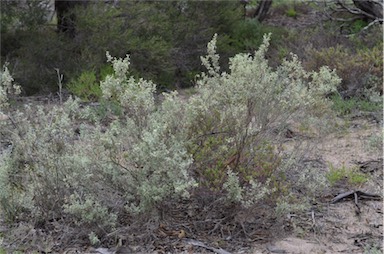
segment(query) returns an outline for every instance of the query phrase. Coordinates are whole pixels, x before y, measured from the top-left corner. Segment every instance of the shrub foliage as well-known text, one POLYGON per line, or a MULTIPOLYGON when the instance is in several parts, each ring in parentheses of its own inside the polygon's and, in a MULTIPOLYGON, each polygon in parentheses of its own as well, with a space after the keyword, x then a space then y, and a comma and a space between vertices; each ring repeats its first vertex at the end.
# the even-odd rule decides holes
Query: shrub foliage
MULTIPOLYGON (((62 105, 57 105, 48 110, 40 106, 26 105, 24 110, 12 112, 10 120, 0 122, 0 135, 8 140, 11 148, 3 150, 0 156, 0 205, 8 220, 33 220, 42 225, 53 220, 59 220, 74 226, 88 228, 93 243, 117 226, 118 218, 125 214, 157 213, 165 201, 176 201, 190 198, 197 189, 211 193, 224 202, 237 204, 241 207, 252 207, 272 193, 277 197, 283 194, 282 179, 295 186, 296 177, 303 180, 292 156, 288 158, 281 152, 282 136, 289 121, 301 121, 313 116, 319 117, 329 109, 330 102, 325 95, 334 90, 341 80, 328 67, 322 67, 319 72, 305 72, 296 56, 292 55, 276 69, 269 67, 265 55, 269 45, 269 35, 265 36, 262 46, 252 54, 239 54, 230 59, 228 72, 221 72, 219 62, 220 57, 216 52, 216 34, 208 45, 207 54, 201 60, 207 71, 197 77, 197 92, 186 101, 182 101, 175 92, 165 94, 157 101, 154 82, 136 78, 130 74, 129 56, 123 59, 113 58, 107 51, 107 60, 113 65, 114 73, 106 77, 100 84, 103 99, 119 107, 119 114, 111 114, 107 122, 95 117, 95 109, 90 106, 80 107, 78 100, 70 99, 62 105), (288 172, 297 172, 288 178, 288 172)), ((11 79, 5 71, 1 76, 8 88, 11 79)))

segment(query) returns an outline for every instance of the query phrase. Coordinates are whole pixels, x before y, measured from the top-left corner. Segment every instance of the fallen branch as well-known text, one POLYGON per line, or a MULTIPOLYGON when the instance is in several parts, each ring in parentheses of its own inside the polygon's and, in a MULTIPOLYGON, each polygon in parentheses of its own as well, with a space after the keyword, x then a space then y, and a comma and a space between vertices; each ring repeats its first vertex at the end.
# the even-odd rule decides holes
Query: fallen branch
MULTIPOLYGON (((349 37, 367 30, 371 27, 376 24, 380 24, 384 21, 383 18, 383 0, 355 0, 351 1, 341 0, 337 0, 330 2, 334 5, 329 5, 325 1, 324 10, 324 14, 331 20, 346 23, 354 22, 356 20, 363 19, 369 21, 368 25, 361 29, 358 33, 348 34, 347 37, 349 37), (351 14, 353 17, 336 17, 341 14, 344 16, 345 13, 351 14)), ((345 26, 343 25, 341 28, 345 26)))
POLYGON ((224 250, 220 248, 221 249, 219 249, 212 247, 208 246, 205 244, 203 242, 192 239, 186 239, 183 241, 194 246, 202 247, 218 254, 231 254, 231 253, 224 250))
POLYGON ((351 14, 356 15, 361 15, 372 20, 378 20, 383 23, 382 3, 377 2, 368 0, 364 1, 365 2, 358 0, 354 0, 353 3, 355 7, 349 7, 345 1, 343 0, 338 0, 335 4, 341 7, 341 11, 346 11, 351 14))
POLYGON ((383 166, 383 159, 381 158, 376 160, 362 161, 354 161, 354 164, 358 165, 360 169, 361 172, 366 173, 373 173, 377 171, 382 170, 383 166))
POLYGON ((358 33, 352 34, 347 35, 347 37, 350 37, 355 35, 358 34, 362 33, 362 32, 367 30, 368 29, 372 26, 378 23, 382 22, 382 20, 380 21, 379 19, 375 19, 375 20, 371 22, 366 26, 359 31, 358 33))
POLYGON ((377 194, 373 194, 360 191, 347 191, 349 192, 342 193, 338 195, 334 198, 331 200, 331 204, 341 201, 346 198, 351 198, 355 200, 356 206, 358 198, 368 200, 382 200, 382 198, 381 196, 377 194))
POLYGON ((352 193, 354 194, 354 201, 356 208, 356 213, 358 216, 361 212, 360 206, 358 204, 358 196, 356 192, 352 193))

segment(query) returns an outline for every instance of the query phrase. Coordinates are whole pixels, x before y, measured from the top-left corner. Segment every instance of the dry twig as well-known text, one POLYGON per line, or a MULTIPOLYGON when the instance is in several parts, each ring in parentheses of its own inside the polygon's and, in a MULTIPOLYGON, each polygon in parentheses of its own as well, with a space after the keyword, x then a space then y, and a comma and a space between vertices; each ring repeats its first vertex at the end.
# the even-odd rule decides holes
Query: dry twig
POLYGON ((228 252, 227 251, 220 248, 219 249, 212 247, 208 246, 205 244, 203 242, 192 239, 185 239, 184 241, 188 244, 195 246, 202 247, 206 249, 210 250, 215 253, 220 254, 230 254, 232 253, 228 252))

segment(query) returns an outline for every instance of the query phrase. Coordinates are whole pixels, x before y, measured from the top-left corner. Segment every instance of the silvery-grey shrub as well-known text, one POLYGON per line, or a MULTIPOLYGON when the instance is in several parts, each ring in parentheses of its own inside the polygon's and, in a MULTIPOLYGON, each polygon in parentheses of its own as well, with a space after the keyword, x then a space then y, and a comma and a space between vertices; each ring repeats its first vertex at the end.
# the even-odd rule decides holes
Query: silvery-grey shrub
MULTIPOLYGON (((337 74, 327 67, 323 67, 317 72, 306 72, 296 56, 292 54, 290 60, 286 59, 276 70, 269 66, 265 55, 269 45, 270 35, 265 35, 263 43, 254 54, 239 54, 230 59, 229 73, 221 72, 219 64, 219 56, 216 52, 216 34, 208 45, 207 56, 201 58, 208 72, 201 75, 197 82, 197 93, 189 99, 186 109, 187 128, 194 128, 191 139, 205 135, 199 130, 205 130, 203 122, 209 122, 212 133, 219 133, 226 141, 216 150, 228 150, 234 147, 238 154, 247 154, 252 157, 260 145, 267 143, 276 145, 281 144, 280 136, 275 134, 274 130, 284 129, 288 122, 300 122, 313 116, 320 117, 329 111, 331 103, 325 96, 335 90, 341 81, 337 74)), ((238 174, 228 167, 228 178, 223 187, 228 191, 228 197, 233 200, 241 202, 244 206, 250 206, 267 194, 273 191, 268 185, 268 180, 262 184, 253 179, 246 185, 239 186, 238 174)), ((280 170, 285 170, 294 164, 284 162, 280 170)))
POLYGON ((14 83, 14 79, 12 77, 6 64, 5 64, 2 69, 0 73, 0 112, 10 105, 8 103, 8 96, 14 94, 12 95, 16 95, 20 94, 21 90, 20 86, 14 83))
MULTIPOLYGON (((296 56, 292 55, 290 60, 286 60, 276 69, 270 68, 265 56, 269 43, 269 35, 265 36, 263 44, 254 54, 239 54, 230 59, 230 73, 220 72, 215 35, 208 45, 207 55, 200 59, 208 71, 197 78, 196 94, 184 101, 179 98, 176 92, 165 94, 160 103, 156 104, 155 85, 150 81, 135 78, 129 74, 129 57, 118 59, 107 54, 107 60, 113 64, 114 74, 106 77, 100 84, 105 100, 118 104, 124 114, 111 117, 109 123, 95 121, 90 107, 81 107, 76 99, 70 99, 63 105, 54 105, 50 109, 26 105, 24 109, 13 114, 12 118, 17 128, 8 121, 0 124, 0 133, 8 137, 14 145, 12 153, 3 154, 0 159, 0 199, 2 208, 6 210, 8 219, 14 219, 23 214, 39 219, 65 218, 79 225, 97 225, 89 233, 96 232, 97 228, 110 229, 115 228, 118 214, 124 210, 134 214, 152 211, 165 200, 188 199, 193 188, 199 188, 199 179, 194 178, 193 172, 196 168, 190 147, 197 144, 200 137, 204 136, 208 128, 211 132, 224 133, 219 151, 234 151, 252 158, 265 142, 274 145, 282 141, 272 130, 282 128, 290 121, 299 121, 311 115, 321 116, 331 104, 324 96, 334 90, 341 80, 325 66, 318 72, 305 72, 296 56)), ((239 202, 246 207, 254 205, 266 195, 274 191, 268 178, 262 182, 252 179, 245 183, 240 180, 235 168, 228 164, 224 170, 227 177, 223 187, 229 201, 239 202)), ((6 74, 4 80, 5 87, 9 87, 10 77, 6 74)), ((6 100, 4 87, 1 93, 3 104, 6 100)))

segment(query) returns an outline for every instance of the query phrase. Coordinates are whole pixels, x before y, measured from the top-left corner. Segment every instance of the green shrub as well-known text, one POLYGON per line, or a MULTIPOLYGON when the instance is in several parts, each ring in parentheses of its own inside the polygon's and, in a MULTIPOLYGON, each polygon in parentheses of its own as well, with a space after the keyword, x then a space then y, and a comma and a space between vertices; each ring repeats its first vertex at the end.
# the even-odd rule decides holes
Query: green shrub
POLYGON ((297 14, 296 10, 292 7, 290 7, 287 11, 286 9, 286 14, 287 16, 292 18, 296 18, 298 14, 297 14))
POLYGON ((381 100, 379 101, 371 101, 367 98, 361 98, 363 99, 355 98, 344 99, 338 94, 336 94, 331 97, 331 99, 333 102, 332 108, 341 116, 346 115, 360 111, 371 112, 377 112, 381 110, 382 110, 382 104, 381 100))
POLYGON ((263 35, 268 33, 272 33, 273 35, 271 42, 273 48, 274 47, 280 46, 279 42, 283 39, 287 32, 281 28, 273 27, 262 24, 255 19, 246 19, 244 20, 240 20, 232 24, 228 33, 228 39, 223 38, 224 36, 222 35, 218 37, 218 51, 221 52, 237 53, 241 52, 248 53, 255 51, 262 44, 263 40, 263 35))
POLYGON ((359 19, 355 20, 352 24, 350 30, 351 28, 351 33, 357 33, 361 31, 362 29, 368 25, 367 21, 365 21, 361 19, 359 19))
POLYGON ((364 183, 368 180, 367 176, 360 172, 359 172, 357 168, 348 168, 343 165, 341 168, 336 168, 331 165, 330 169, 326 176, 331 185, 334 185, 343 181, 347 181, 350 184, 354 185, 358 185, 364 183))
POLYGON ((315 70, 325 65, 337 70, 336 71, 342 79, 341 87, 339 87, 339 91, 349 97, 352 96, 361 96, 365 89, 372 88, 377 92, 382 92, 382 70, 383 66, 382 61, 382 44, 374 47, 375 48, 369 49, 359 50, 355 53, 349 49, 341 45, 335 47, 325 48, 318 50, 310 50, 310 57, 306 63, 307 67, 310 69, 315 70))
POLYGON ((93 71, 85 71, 75 80, 74 80, 67 85, 69 91, 78 97, 85 101, 96 101, 100 98, 102 93, 98 81, 97 83, 96 73, 93 71))
POLYGON ((360 58, 363 63, 371 67, 367 70, 368 74, 363 81, 365 85, 365 88, 370 89, 375 89, 373 90, 383 93, 382 81, 383 83, 383 65, 382 54, 383 42, 377 43, 374 47, 370 48, 358 49, 357 52, 357 58, 360 58))
POLYGON ((84 71, 78 78, 71 81, 67 86, 68 89, 71 93, 80 98, 84 101, 99 101, 102 95, 102 92, 100 86, 100 81, 105 79, 109 75, 113 75, 113 67, 110 65, 103 65, 97 73, 94 71, 84 71))
POLYGON ((338 91, 343 94, 343 97, 361 97, 365 89, 372 89, 376 92, 382 94, 383 61, 382 60, 382 38, 377 35, 382 34, 382 26, 373 26, 361 33, 351 36, 344 36, 340 34, 340 27, 339 23, 333 22, 325 22, 323 26, 309 27, 299 30, 292 30, 283 38, 284 42, 284 47, 290 52, 297 54, 302 61, 304 66, 307 71, 317 70, 322 66, 326 65, 335 70, 342 79, 341 85, 338 87, 338 91))

